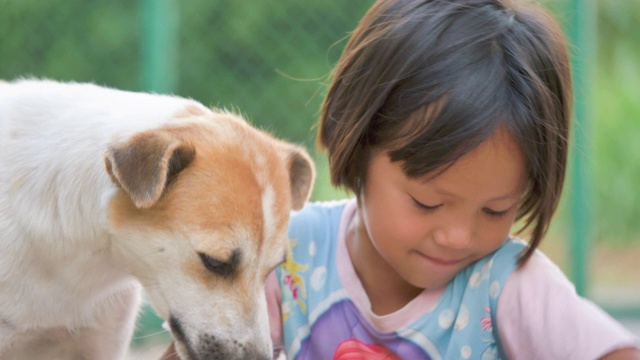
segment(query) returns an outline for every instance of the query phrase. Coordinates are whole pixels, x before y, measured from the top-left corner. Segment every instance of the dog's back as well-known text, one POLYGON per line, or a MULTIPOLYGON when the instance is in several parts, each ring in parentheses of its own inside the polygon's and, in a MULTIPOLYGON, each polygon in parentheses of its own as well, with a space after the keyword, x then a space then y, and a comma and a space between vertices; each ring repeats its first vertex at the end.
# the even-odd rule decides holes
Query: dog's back
MULTIPOLYGON (((43 347, 55 348, 52 343, 64 332, 55 332, 56 328, 75 328, 95 324, 93 305, 118 292, 136 291, 137 285, 128 273, 115 271, 108 255, 99 255, 107 235, 105 225, 103 197, 110 186, 109 178, 104 175, 103 155, 108 144, 139 131, 157 126, 186 104, 184 99, 123 92, 87 84, 64 84, 51 81, 25 81, 0 84, 0 166, 0 295, 0 327, 20 333, 35 327, 48 329, 40 341, 43 347)), ((135 308, 137 296, 127 304, 135 308)), ((0 329, 0 350, 3 341, 0 329)), ((117 296, 110 301, 122 301, 117 296)))
MULTIPOLYGON (((71 339, 77 348, 94 347, 77 352, 93 359, 115 359, 124 353, 123 344, 131 333, 139 296, 138 281, 168 271, 161 280, 196 290, 190 282, 215 281, 199 272, 211 264, 201 254, 223 254, 241 252, 245 258, 253 258, 262 247, 243 244, 240 239, 254 240, 234 224, 254 219, 249 228, 265 226, 258 236, 277 245, 276 260, 283 257, 289 204, 282 196, 290 181, 292 201, 301 204, 307 198, 313 177, 308 157, 298 150, 253 129, 231 114, 215 113, 194 101, 177 97, 119 91, 88 84, 65 84, 49 81, 26 80, 0 84, 0 188, 0 358, 19 358, 40 346, 65 343, 59 339, 83 328, 107 329, 71 339), (209 208, 221 196, 232 199, 239 194, 242 200, 255 193, 262 206, 245 199, 238 204, 226 204, 231 210, 209 208), (219 225, 200 235, 211 219, 226 218, 220 226, 232 229, 233 233, 222 238, 217 234, 219 225), (265 173, 255 178, 270 177, 244 184, 242 179, 255 172, 265 173), (156 167, 168 173, 153 185, 156 167), (121 345, 116 352, 107 343, 110 338, 121 345), (220 170, 217 163, 237 164, 220 170), (218 172, 228 173, 230 180, 217 176, 218 172), (240 154, 248 146, 254 155, 240 154), (159 252, 157 260, 144 252, 159 252), (173 180, 176 172, 181 172, 178 181, 173 180), (140 173, 138 167, 152 169, 140 173), (214 186, 207 179, 218 179, 214 186), (221 245, 220 241, 229 241, 230 245, 221 245), (216 142, 233 144, 225 147, 216 142), (10 342, 14 350, 6 350, 10 342)), ((211 350, 198 345, 205 330, 206 319, 193 324, 201 310, 188 304, 191 300, 202 303, 219 292, 210 284, 190 295, 186 290, 174 299, 156 291, 165 285, 152 284, 149 289, 156 308, 166 319, 189 328, 171 329, 181 334, 184 345, 178 344, 183 356, 195 359, 211 350)), ((256 278, 273 266, 273 259, 249 272, 256 278)), ((64 353, 66 344, 46 354, 64 353)), ((231 359, 237 350, 226 349, 231 359)), ((264 321, 259 330, 264 338, 264 321)))

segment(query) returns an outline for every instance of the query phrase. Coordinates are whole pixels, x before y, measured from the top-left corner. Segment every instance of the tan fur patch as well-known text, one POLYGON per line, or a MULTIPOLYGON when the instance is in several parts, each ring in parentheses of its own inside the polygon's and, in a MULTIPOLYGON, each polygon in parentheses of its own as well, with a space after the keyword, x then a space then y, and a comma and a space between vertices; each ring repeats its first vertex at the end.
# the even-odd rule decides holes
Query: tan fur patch
MULTIPOLYGON (((249 263, 262 259, 267 264, 250 264, 258 271, 278 262, 282 256, 285 239, 279 238, 286 230, 291 203, 289 177, 286 161, 277 150, 271 137, 234 118, 234 114, 215 114, 206 118, 210 122, 188 120, 186 124, 170 126, 159 130, 181 142, 188 142, 195 150, 196 155, 191 164, 181 172, 155 205, 148 209, 137 209, 123 192, 114 199, 110 211, 110 219, 115 227, 141 226, 162 229, 169 233, 203 233, 212 235, 190 240, 194 248, 216 258, 225 259, 235 249, 241 249, 244 257, 241 271, 246 271, 249 263), (273 187, 274 197, 272 208, 264 211, 272 211, 277 222, 271 225, 274 229, 270 238, 264 238, 265 232, 262 198, 266 186, 273 187), (254 161, 259 154, 264 161, 254 161)), ((241 277, 233 281, 217 277, 204 268, 194 249, 192 257, 183 264, 184 270, 199 279, 211 289, 220 289, 239 294, 246 293, 250 284, 245 284, 241 277)), ((257 274, 261 279, 267 274, 257 274)))

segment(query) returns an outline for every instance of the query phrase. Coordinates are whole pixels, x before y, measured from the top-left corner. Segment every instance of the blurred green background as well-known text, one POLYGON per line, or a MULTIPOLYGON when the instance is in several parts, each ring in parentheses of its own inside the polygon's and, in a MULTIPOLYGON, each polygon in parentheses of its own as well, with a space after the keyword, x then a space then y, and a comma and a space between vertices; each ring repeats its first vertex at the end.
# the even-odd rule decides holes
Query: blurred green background
MULTIPOLYGON (((241 0, 0 0, 0 78, 10 80, 19 77, 39 77, 82 82, 87 81, 127 90, 156 90, 193 98, 207 105, 232 109, 241 113, 253 124, 285 139, 307 146, 317 160, 318 180, 313 195, 314 201, 348 196, 343 192, 332 189, 328 181, 326 158, 315 151, 315 126, 331 68, 338 58, 350 32, 373 0, 282 0, 275 1, 241 0)), ((589 93, 587 107, 590 117, 585 129, 586 141, 579 149, 587 163, 589 188, 584 200, 591 210, 589 232, 593 239, 589 270, 593 275, 590 296, 604 303, 640 304, 638 276, 640 268, 640 0, 586 0, 595 3, 595 27, 587 40, 596 50, 587 60, 590 64, 589 80, 581 91, 589 93)), ((571 251, 564 240, 571 227, 565 192, 565 200, 544 248, 564 268, 571 251)), ((543 1, 565 25, 572 16, 568 0, 543 1)), ((150 328, 158 328, 151 319, 150 328)))

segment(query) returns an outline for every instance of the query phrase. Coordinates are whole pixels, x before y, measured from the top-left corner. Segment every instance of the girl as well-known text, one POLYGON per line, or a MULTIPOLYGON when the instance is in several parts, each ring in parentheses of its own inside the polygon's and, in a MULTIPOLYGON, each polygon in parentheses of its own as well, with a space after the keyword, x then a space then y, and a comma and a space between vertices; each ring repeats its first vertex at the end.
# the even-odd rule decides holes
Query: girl
POLYGON ((640 359, 636 339, 600 309, 578 295, 558 268, 536 249, 547 229, 560 197, 567 159, 571 100, 571 83, 566 41, 556 23, 540 9, 499 0, 378 0, 366 14, 353 33, 336 68, 321 114, 318 143, 328 151, 332 183, 354 192, 356 200, 311 204, 292 216, 289 233, 292 251, 285 264, 270 277, 267 287, 274 343, 290 359, 593 359, 640 359), (515 222, 530 235, 526 243, 509 235, 515 222))

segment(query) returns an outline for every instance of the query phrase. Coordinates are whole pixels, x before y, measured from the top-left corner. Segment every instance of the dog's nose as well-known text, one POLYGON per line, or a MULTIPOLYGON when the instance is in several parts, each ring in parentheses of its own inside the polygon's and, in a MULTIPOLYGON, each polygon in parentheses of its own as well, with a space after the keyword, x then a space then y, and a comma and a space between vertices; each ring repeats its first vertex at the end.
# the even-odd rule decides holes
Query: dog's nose
POLYGON ((219 340, 210 335, 200 336, 196 352, 195 353, 198 360, 268 360, 272 359, 272 355, 266 348, 258 346, 257 344, 247 343, 244 344, 234 340, 219 340))

